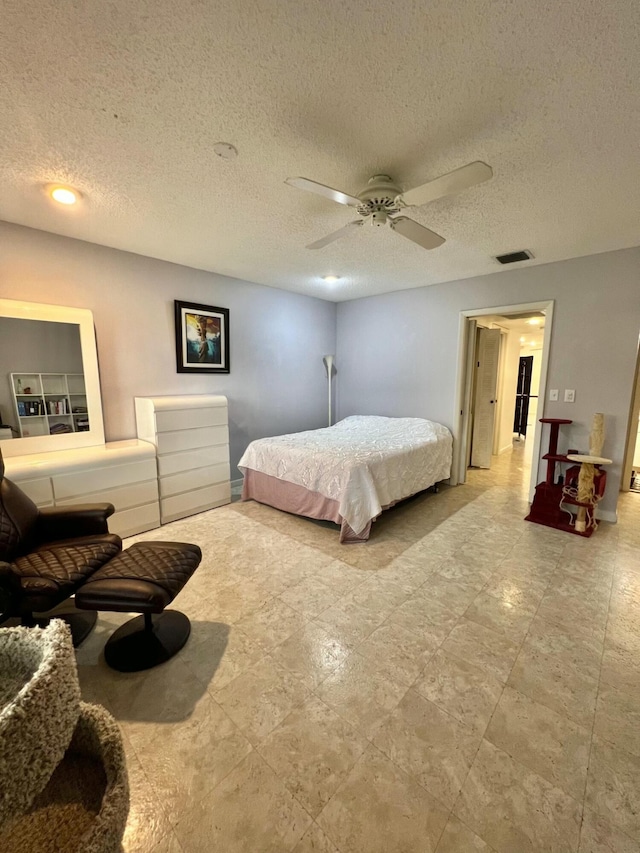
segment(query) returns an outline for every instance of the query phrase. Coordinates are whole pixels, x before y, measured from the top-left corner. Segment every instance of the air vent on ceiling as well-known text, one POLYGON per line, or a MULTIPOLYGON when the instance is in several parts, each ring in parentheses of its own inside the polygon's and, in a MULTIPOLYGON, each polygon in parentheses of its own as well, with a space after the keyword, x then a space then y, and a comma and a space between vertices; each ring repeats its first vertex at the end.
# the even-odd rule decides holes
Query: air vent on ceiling
POLYGON ((509 264, 524 261, 533 258, 533 254, 528 250, 522 250, 497 256, 496 257, 497 261, 502 264, 509 264))

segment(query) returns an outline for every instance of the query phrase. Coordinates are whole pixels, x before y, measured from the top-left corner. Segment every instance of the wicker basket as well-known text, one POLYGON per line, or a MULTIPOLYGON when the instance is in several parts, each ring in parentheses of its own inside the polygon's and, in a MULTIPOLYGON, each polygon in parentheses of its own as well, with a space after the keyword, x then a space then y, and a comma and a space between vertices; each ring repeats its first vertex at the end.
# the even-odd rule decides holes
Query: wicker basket
POLYGON ((130 804, 125 760, 121 736, 117 725, 109 713, 100 706, 81 703, 80 716, 70 745, 62 761, 53 774, 47 786, 37 798, 28 812, 14 819, 0 829, 0 849, 18 853, 110 853, 119 853, 130 804))
POLYGON ((118 853, 128 816, 129 792, 122 738, 116 722, 103 707, 81 703, 74 652, 68 627, 62 620, 53 620, 47 628, 0 628, 0 851, 18 853, 118 853))
POLYGON ((46 629, 20 627, 0 629, 0 781, 0 827, 8 819, 27 810, 45 786, 68 748, 79 716, 80 696, 75 657, 68 626, 59 620, 53 620, 46 629))

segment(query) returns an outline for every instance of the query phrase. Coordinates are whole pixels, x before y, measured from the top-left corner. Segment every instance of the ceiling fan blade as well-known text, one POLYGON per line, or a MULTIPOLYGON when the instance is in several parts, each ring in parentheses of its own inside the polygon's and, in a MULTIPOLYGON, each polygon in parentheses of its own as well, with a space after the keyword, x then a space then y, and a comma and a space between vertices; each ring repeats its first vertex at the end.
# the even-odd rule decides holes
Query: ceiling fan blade
POLYGON ((334 232, 306 246, 307 249, 319 249, 345 236, 354 229, 355 226, 361 226, 365 220, 357 220, 351 222, 334 232))
POLYGON ((407 206, 420 206, 445 196, 456 194, 466 189, 474 186, 491 178, 493 174, 491 167, 480 161, 475 161, 420 186, 403 193, 399 197, 400 202, 407 206))
POLYGON ((390 220, 391 228, 396 232, 424 248, 428 250, 436 248, 444 243, 445 239, 439 235, 407 217, 397 217, 390 220))
POLYGON ((285 180, 288 185, 315 193, 341 204, 356 207, 360 204, 360 201, 356 198, 340 191, 321 184, 303 177, 292 177, 285 180))

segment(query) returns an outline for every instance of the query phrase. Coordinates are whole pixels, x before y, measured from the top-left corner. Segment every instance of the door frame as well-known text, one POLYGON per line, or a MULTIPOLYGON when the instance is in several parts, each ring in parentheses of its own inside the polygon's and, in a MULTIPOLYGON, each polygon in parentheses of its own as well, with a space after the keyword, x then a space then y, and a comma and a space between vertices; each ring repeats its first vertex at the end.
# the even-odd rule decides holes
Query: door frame
POLYGON ((637 434, 637 429, 638 419, 640 415, 640 340, 636 360, 636 364, 630 404, 630 409, 625 446, 621 484, 620 491, 625 492, 630 491, 631 472, 633 468, 633 463, 637 434))
MULTIPOLYGON (((529 312, 542 312, 545 316, 539 391, 538 396, 543 405, 538 411, 539 418, 544 416, 551 336, 553 323, 554 300, 542 301, 464 310, 459 313, 458 353, 455 399, 457 404, 452 417, 453 431, 453 458, 450 482, 453 485, 466 483, 466 479, 469 432, 469 422, 471 383, 468 374, 470 339, 476 337, 469 334, 469 321, 481 316, 494 315, 507 316, 529 312)), ((538 479, 540 449, 542 432, 542 425, 537 418, 534 434, 534 439, 529 497, 532 501, 538 479)))

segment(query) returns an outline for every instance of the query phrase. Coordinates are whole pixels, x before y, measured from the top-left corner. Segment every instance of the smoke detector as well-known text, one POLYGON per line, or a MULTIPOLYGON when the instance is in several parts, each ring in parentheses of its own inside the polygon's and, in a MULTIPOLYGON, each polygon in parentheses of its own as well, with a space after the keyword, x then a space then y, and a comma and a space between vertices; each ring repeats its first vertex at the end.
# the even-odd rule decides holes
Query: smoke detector
POLYGON ((213 150, 216 155, 227 160, 232 160, 236 159, 238 155, 238 151, 232 144, 224 142, 219 142, 213 145, 213 150))

